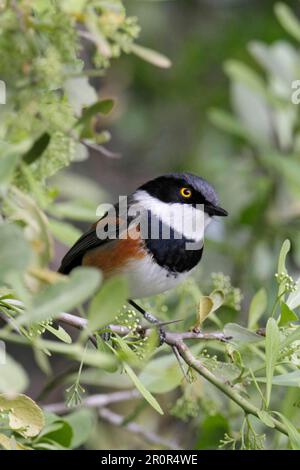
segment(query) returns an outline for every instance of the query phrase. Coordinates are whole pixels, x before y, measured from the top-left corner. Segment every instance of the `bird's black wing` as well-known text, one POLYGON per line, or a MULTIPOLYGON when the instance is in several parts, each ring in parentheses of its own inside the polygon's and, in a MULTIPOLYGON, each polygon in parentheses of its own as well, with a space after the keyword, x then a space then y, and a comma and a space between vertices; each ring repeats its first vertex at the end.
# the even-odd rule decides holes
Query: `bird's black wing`
MULTIPOLYGON (((104 226, 110 222, 117 224, 119 227, 119 220, 118 216, 114 215, 112 219, 109 213, 106 213, 97 223, 90 227, 90 229, 82 235, 66 254, 62 260, 60 267, 58 271, 63 274, 68 274, 76 267, 81 265, 84 255, 89 251, 112 241, 109 237, 102 239, 97 236, 97 225, 101 222, 104 226)), ((114 214, 118 214, 118 209, 116 205, 116 213, 114 214)))
POLYGON ((97 236, 96 231, 96 227, 92 226, 88 231, 84 233, 70 249, 66 254, 62 260, 60 267, 58 271, 63 274, 68 274, 76 267, 82 265, 82 259, 85 253, 89 250, 95 248, 107 240, 100 240, 97 236))

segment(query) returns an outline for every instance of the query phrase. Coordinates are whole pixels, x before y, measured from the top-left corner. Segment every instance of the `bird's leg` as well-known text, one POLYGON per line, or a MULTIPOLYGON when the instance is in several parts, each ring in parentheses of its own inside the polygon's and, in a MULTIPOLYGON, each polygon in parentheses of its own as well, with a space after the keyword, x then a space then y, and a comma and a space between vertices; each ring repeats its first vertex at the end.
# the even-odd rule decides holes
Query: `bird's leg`
POLYGON ((149 312, 145 310, 135 302, 129 298, 128 303, 143 315, 146 320, 150 323, 155 325, 155 324, 159 326, 159 334, 160 345, 162 345, 165 341, 165 331, 161 325, 160 327, 160 322, 154 315, 149 312))
POLYGON ((132 306, 144 316, 144 317, 149 323, 156 324, 160 323, 158 319, 152 314, 149 312, 148 312, 145 310, 135 302, 133 300, 129 300, 128 303, 132 306))
POLYGON ((108 330, 107 332, 101 333, 100 336, 104 342, 108 342, 109 341, 111 337, 111 334, 108 330))

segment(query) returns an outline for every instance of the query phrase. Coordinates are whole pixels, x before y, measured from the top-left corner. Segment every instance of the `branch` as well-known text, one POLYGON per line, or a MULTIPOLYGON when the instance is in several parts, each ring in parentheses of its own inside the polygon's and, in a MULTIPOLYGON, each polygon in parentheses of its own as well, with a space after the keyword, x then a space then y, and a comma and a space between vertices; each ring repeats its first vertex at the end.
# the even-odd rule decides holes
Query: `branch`
MULTIPOLYGON (((117 392, 104 394, 98 394, 92 395, 83 400, 81 406, 92 408, 99 408, 117 402, 130 400, 141 396, 137 389, 132 390, 120 391, 117 392)), ((48 411, 58 414, 63 414, 71 411, 72 409, 62 402, 58 402, 60 403, 56 403, 45 405, 43 408, 48 411)), ((74 407, 77 409, 79 407, 74 407)))
MULTIPOLYGON (((165 341, 172 349, 176 348, 178 353, 186 364, 197 372, 221 391, 230 399, 243 409, 246 414, 251 414, 260 419, 259 415, 261 410, 239 394, 231 385, 218 378, 197 359, 196 359, 183 341, 192 339, 197 340, 216 340, 226 342, 229 338, 222 333, 218 332, 207 333, 187 332, 180 333, 170 332, 166 332, 165 341)), ((57 319, 58 321, 69 325, 81 330, 87 328, 87 320, 77 316, 66 313, 62 313, 57 319)), ((0 337, 5 340, 10 340, 18 344, 28 344, 27 339, 17 334, 12 335, 8 332, 2 331, 0 337)), ((121 336, 126 335, 132 331, 122 325, 110 325, 108 330, 121 336)), ((288 432, 286 426, 269 414, 275 429, 288 436, 288 432)), ((65 348, 57 348, 57 343, 44 340, 45 347, 55 352, 64 353, 66 352, 65 348)), ((138 330, 143 335, 150 335, 153 329, 140 327, 138 330)), ((94 337, 90 336, 91 341, 95 341, 94 337)), ((76 352, 78 355, 78 348, 76 352)))
MULTIPOLYGON (((165 343, 173 348, 175 347, 184 362, 221 391, 230 399, 243 409, 246 414, 251 414, 255 416, 259 419, 259 414, 261 410, 239 394, 231 385, 218 378, 197 359, 196 359, 183 341, 192 339, 205 340, 218 340, 224 342, 230 339, 220 332, 206 333, 186 332, 180 333, 166 332, 165 339, 165 343)), ((80 329, 84 329, 87 325, 87 320, 67 313, 63 313, 58 318, 59 321, 80 329)), ((131 331, 124 326, 114 325, 110 325, 108 329, 120 335, 125 335, 131 331)), ((274 426, 278 431, 288 436, 288 432, 285 426, 279 421, 270 415, 272 421, 274 426)), ((150 328, 146 329, 140 327, 141 334, 149 335, 152 330, 150 328)))
MULTIPOLYGON (((177 341, 174 345, 177 349, 180 355, 187 365, 191 367, 207 380, 214 385, 226 395, 240 407, 244 410, 245 414, 251 414, 255 416, 260 419, 259 415, 260 409, 254 405, 249 401, 241 396, 232 386, 226 383, 218 378, 197 359, 193 355, 183 341, 177 341)), ((285 426, 281 422, 269 415, 272 421, 275 428, 282 433, 288 436, 288 432, 285 426)))
POLYGON ((101 408, 99 411, 99 416, 104 420, 109 423, 122 428, 143 437, 148 443, 165 447, 170 449, 177 450, 182 450, 177 443, 158 436, 153 432, 146 429, 139 424, 134 422, 130 422, 124 425, 124 417, 118 414, 117 414, 106 408, 101 408))
POLYGON ((97 152, 106 157, 114 159, 118 159, 122 157, 121 156, 119 153, 112 152, 102 145, 97 144, 89 141, 90 140, 84 139, 80 141, 83 144, 87 147, 97 152))
MULTIPOLYGON (((223 333, 219 332, 206 333, 200 332, 195 332, 192 331, 188 332, 179 333, 175 332, 166 332, 165 343, 174 346, 177 341, 184 340, 194 339, 207 340, 218 340, 224 342, 228 341, 231 337, 226 337, 223 333)), ((67 313, 62 313, 55 319, 62 323, 67 324, 81 330, 85 329, 87 327, 88 323, 86 319, 67 313)), ((130 328, 120 325, 109 325, 108 328, 111 332, 115 333, 121 336, 125 336, 131 332, 130 328)), ((136 330, 145 336, 149 336, 153 330, 152 328, 148 328, 138 327, 136 330)))

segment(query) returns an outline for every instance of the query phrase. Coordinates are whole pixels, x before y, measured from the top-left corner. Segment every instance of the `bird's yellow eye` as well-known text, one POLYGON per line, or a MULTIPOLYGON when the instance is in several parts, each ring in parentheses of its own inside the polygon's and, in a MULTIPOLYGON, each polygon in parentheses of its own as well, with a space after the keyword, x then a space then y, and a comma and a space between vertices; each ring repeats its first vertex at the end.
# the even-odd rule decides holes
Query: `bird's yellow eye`
POLYGON ((183 197, 187 198, 191 197, 192 193, 192 192, 189 188, 183 187, 180 189, 180 193, 183 197))

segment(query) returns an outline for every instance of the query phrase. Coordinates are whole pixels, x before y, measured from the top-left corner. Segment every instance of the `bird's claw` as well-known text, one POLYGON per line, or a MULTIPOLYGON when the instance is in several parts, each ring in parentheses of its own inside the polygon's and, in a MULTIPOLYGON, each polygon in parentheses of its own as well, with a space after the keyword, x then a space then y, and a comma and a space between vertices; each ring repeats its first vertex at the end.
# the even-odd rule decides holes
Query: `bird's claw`
POLYGON ((100 336, 104 342, 108 342, 111 338, 111 332, 107 331, 102 333, 101 332, 100 336))
POLYGON ((165 343, 166 337, 166 332, 164 328, 160 327, 159 327, 158 331, 159 337, 159 346, 161 346, 165 343))

